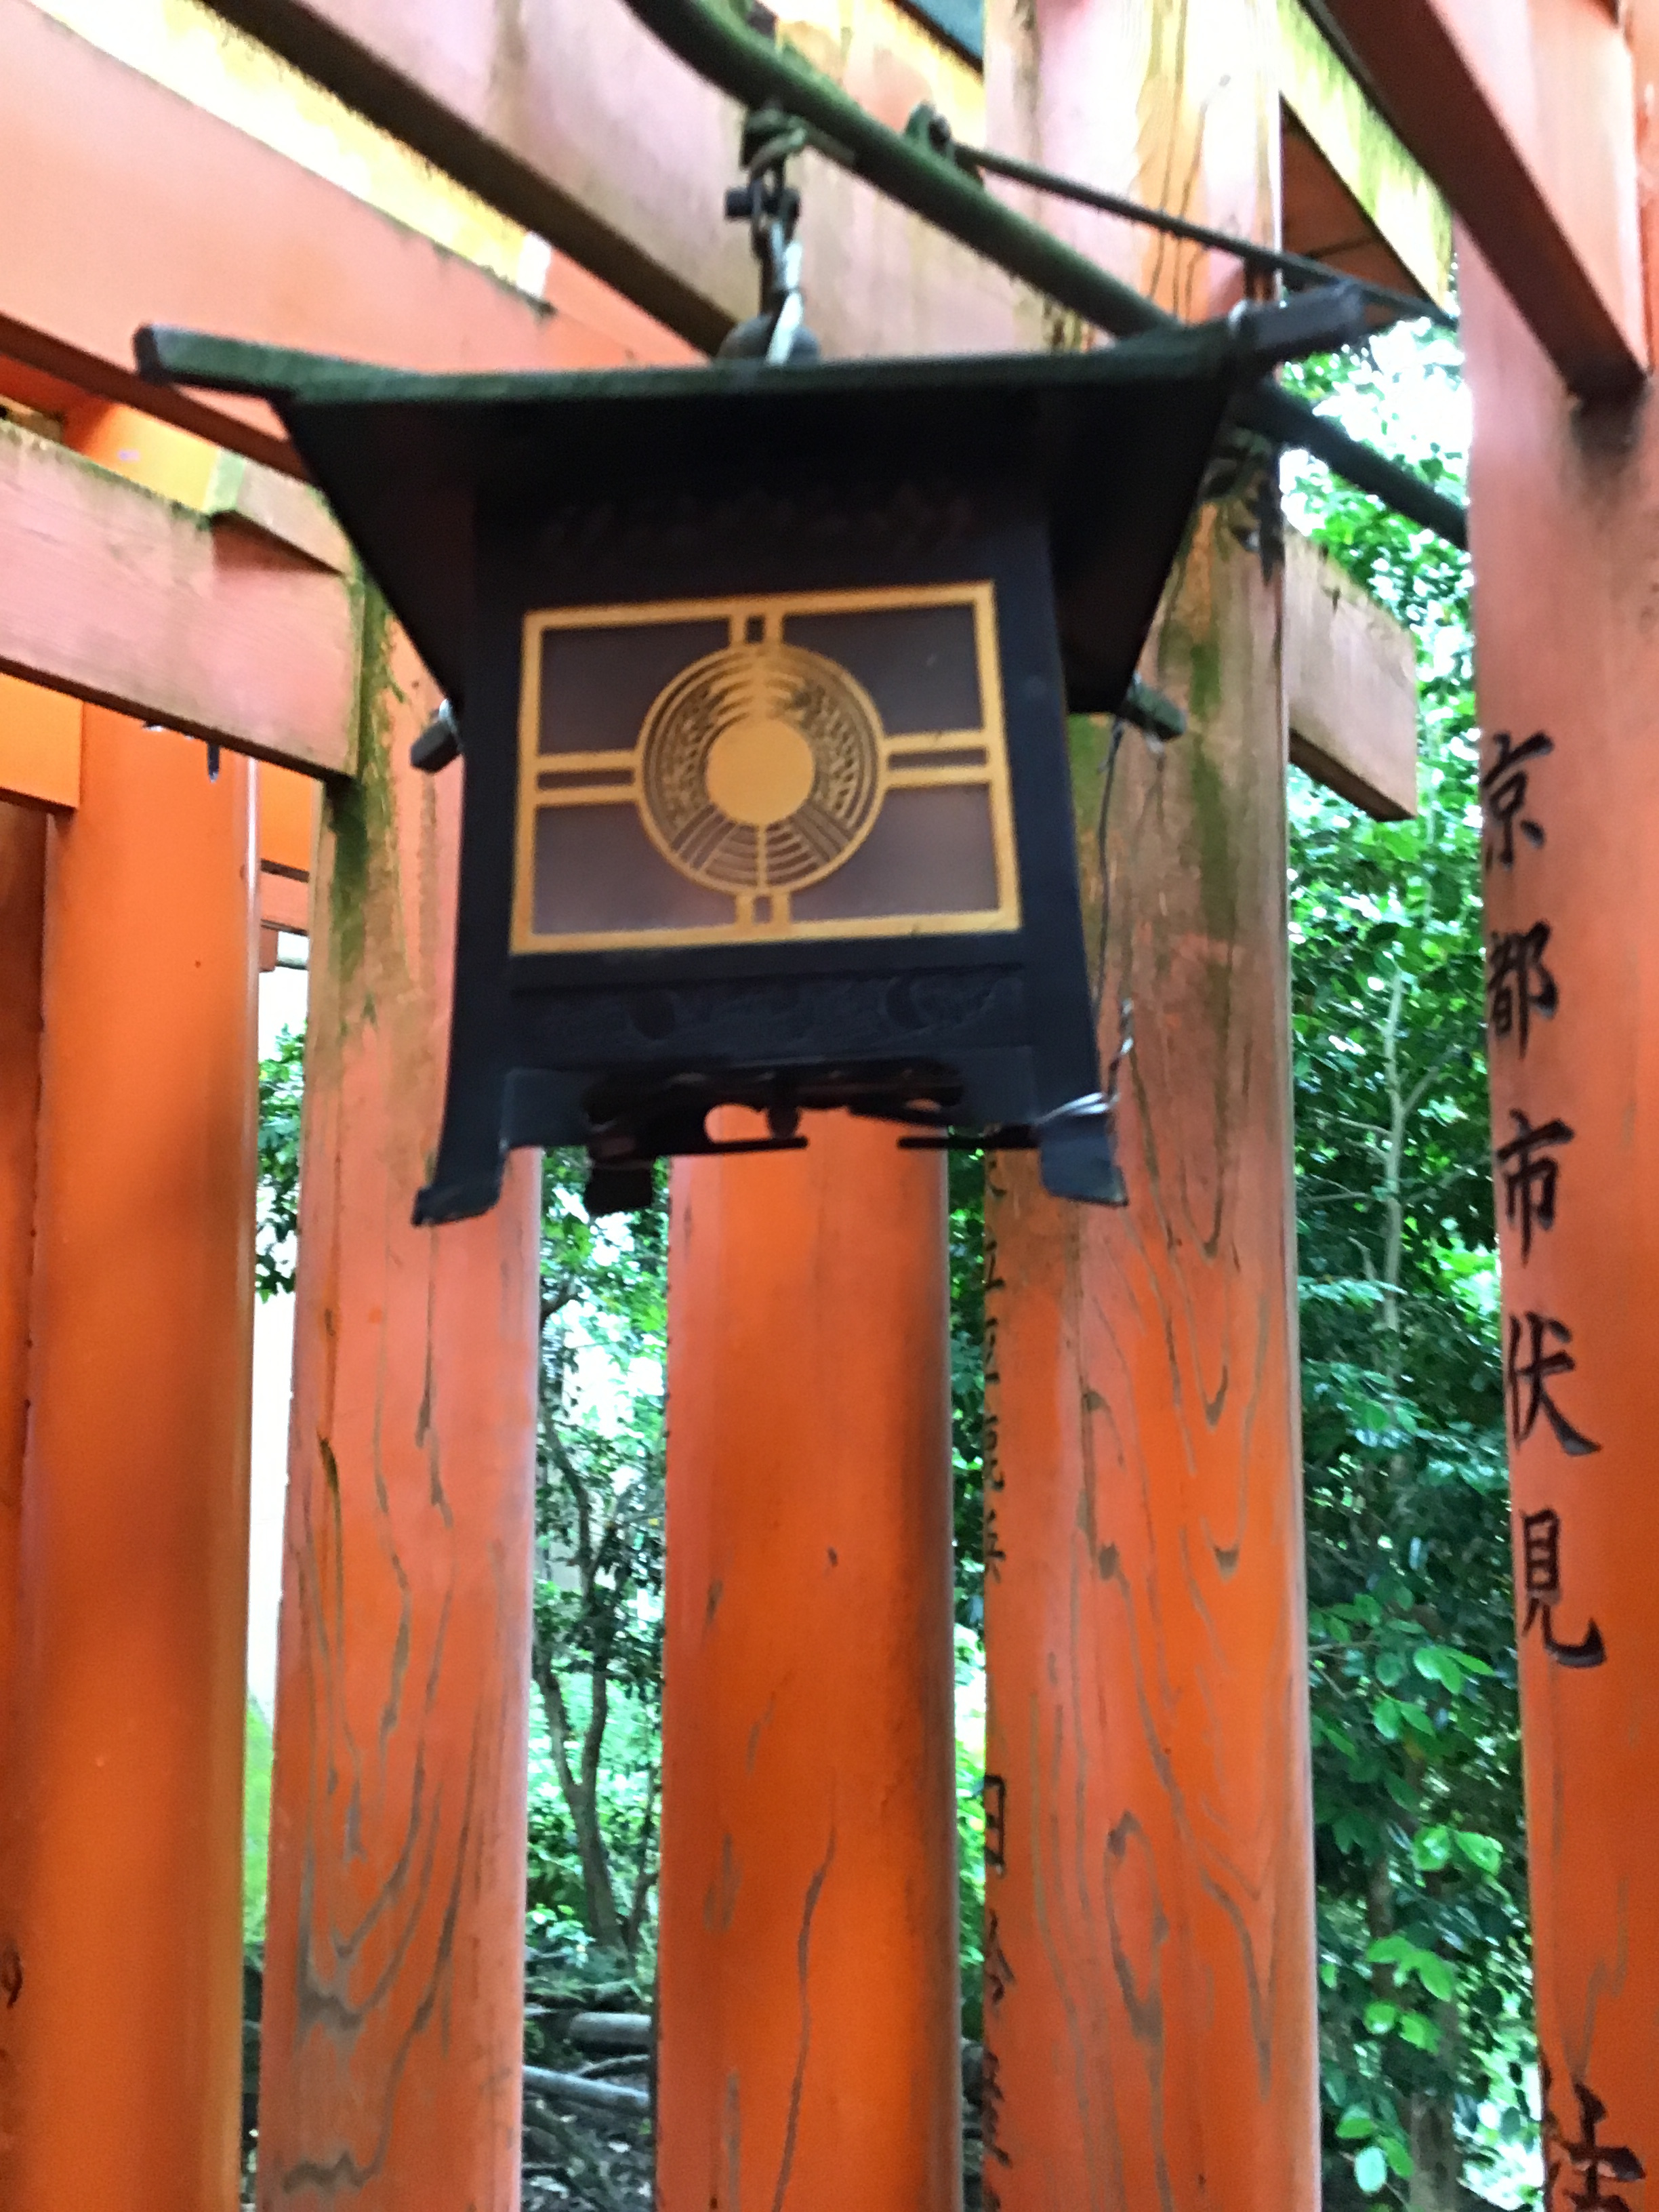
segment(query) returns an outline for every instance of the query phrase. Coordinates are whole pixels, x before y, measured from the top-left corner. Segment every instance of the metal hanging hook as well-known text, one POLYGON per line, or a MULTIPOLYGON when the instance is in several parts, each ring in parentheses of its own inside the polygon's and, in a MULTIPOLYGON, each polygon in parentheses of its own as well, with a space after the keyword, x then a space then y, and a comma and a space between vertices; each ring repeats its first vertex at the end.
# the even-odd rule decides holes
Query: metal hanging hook
POLYGON ((725 211, 728 220, 747 222, 760 277, 760 314, 732 330, 719 350, 722 358, 759 358, 775 365, 819 358, 819 343, 805 325, 801 290, 802 247, 795 234, 801 206, 800 191, 787 181, 787 163, 807 147, 808 133, 801 124, 776 107, 764 106, 750 111, 744 118, 739 157, 747 181, 726 193, 725 211))

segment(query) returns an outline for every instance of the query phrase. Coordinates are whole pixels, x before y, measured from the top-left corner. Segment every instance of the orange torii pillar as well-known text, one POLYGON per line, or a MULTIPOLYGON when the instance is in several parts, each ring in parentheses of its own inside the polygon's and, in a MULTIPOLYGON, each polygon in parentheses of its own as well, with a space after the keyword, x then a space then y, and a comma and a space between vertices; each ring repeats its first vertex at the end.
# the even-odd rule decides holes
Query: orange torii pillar
POLYGON ((658 2202, 663 2212, 742 2212, 745 2206, 858 2207, 860 2212, 960 2212, 961 2184, 948 1389, 944 1187, 939 1160, 898 1148, 895 1129, 838 1114, 808 1116, 805 1153, 683 1162, 674 1170, 670 1279, 667 1577, 660 1907, 658 2202))
MULTIPOLYGON (((4 1889, 7 1822, 5 1777, 15 1771, 8 1753, 16 1638, 22 1474, 27 1409, 28 1308, 33 1245, 41 1018, 41 970, 46 820, 40 811, 0 803, 0 2008, 7 2006, 19 1972, 4 1889)), ((0 683, 0 742, 4 739, 7 709, 21 687, 0 683)), ((7 2085, 0 2074, 0 2138, 6 2131, 7 2085)))
POLYGON ((515 1154, 495 1211, 474 1222, 416 1231, 410 1212, 437 1139, 451 984, 462 770, 428 780, 409 767, 409 746, 438 703, 431 679, 369 595, 358 780, 325 796, 313 898, 293 1404, 278 1665, 260 2096, 258 2198, 261 2211, 494 2212, 518 2203, 530 1598, 537 1382, 538 1173, 533 1156, 515 1154))
MULTIPOLYGON (((1054 1204, 1028 1158, 993 1162, 988 1205, 987 1495, 988 1849, 983 2109, 987 2212, 1304 2212, 1320 2198, 1316 1966, 1290 1131, 1285 789, 1286 737, 1279 653, 1279 588, 1243 544, 1250 513, 1241 497, 1201 509, 1148 651, 1145 672, 1186 706, 1188 732, 1170 747, 1079 725, 1073 744, 1090 942, 1104 941, 1100 1047, 1106 1070, 1132 1028, 1118 1126, 1130 1206, 1121 1213, 1054 1204), (1093 854, 1109 801, 1106 884, 1093 854)), ((1023 80, 1026 143, 1042 162, 1233 231, 1275 236, 1277 121, 1272 6, 1216 0, 1182 7, 1038 0, 1033 29, 1042 63, 1023 80)), ((1097 222, 1074 234, 1187 318, 1224 309, 1237 268, 1097 222)))
MULTIPOLYGON (((241 1812, 257 1082, 252 774, 228 757, 212 781, 203 746, 90 707, 83 713, 79 805, 47 825, 28 1422, 21 1503, 18 1629, 0 1843, 0 1951, 10 1944, 12 2002, 0 2004, 0 2208, 96 2203, 112 2212, 228 2212, 236 2201, 240 2081, 241 1812), (86 2095, 87 2025, 106 2009, 111 1988, 145 1991, 146 2027, 101 2051, 97 2097, 86 2095)), ((190 501, 206 489, 213 448, 131 410, 90 398, 70 412, 69 443, 152 489, 190 501)))
MULTIPOLYGON (((1651 2204, 1659 2179, 1659 1876, 1651 1841, 1659 1816, 1659 1498, 1653 1452, 1659 1418, 1653 1315, 1659 1310, 1659 756, 1654 724, 1659 642, 1652 612, 1659 583, 1659 428, 1651 396, 1581 410, 1467 237, 1459 237, 1462 331, 1474 412, 1471 474, 1486 927, 1487 1014, 1537 2018, 1544 2082, 1550 2212, 1588 2203, 1651 2204)), ((1638 70, 1638 115, 1650 113, 1659 64, 1659 4, 1640 0, 1630 20, 1638 70)), ((1659 222, 1646 204, 1650 319, 1653 319, 1659 222)), ((1574 130, 1595 146, 1595 118, 1579 115, 1574 130)))
POLYGON ((12 2001, 0 2014, 8 2139, 0 2148, 0 2203, 12 2209, 97 2204, 102 2212, 228 2212, 236 2201, 240 2076, 241 1784, 256 1115, 252 805, 249 765, 228 757, 211 782, 202 745, 91 708, 85 714, 80 805, 48 834, 28 1447, 23 1478, 15 1714, 6 1778, 12 2001), (88 2094, 88 2038, 114 1990, 143 1993, 143 2028, 107 2039, 88 2094))

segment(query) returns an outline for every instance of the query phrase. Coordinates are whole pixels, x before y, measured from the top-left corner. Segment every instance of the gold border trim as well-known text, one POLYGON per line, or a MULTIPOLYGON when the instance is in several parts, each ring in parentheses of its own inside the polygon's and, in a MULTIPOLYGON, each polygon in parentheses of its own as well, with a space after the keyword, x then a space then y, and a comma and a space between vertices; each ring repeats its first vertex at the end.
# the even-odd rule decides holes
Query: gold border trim
POLYGON ((531 611, 522 622, 518 787, 510 951, 513 955, 1012 932, 1021 926, 1021 907, 993 584, 983 580, 948 585, 665 600, 531 611), (963 605, 974 610, 982 727, 883 735, 885 790, 963 786, 988 788, 999 902, 995 908, 811 921, 737 921, 711 927, 538 934, 533 928, 535 818, 541 809, 638 803, 638 749, 540 752, 542 640, 550 629, 658 627, 669 622, 724 621, 731 643, 744 643, 749 623, 759 619, 766 640, 783 642, 786 622, 793 616, 963 605), (538 778, 546 771, 613 772, 632 769, 629 782, 583 788, 544 789, 538 778), (947 769, 929 763, 929 753, 981 753, 982 759, 947 769))

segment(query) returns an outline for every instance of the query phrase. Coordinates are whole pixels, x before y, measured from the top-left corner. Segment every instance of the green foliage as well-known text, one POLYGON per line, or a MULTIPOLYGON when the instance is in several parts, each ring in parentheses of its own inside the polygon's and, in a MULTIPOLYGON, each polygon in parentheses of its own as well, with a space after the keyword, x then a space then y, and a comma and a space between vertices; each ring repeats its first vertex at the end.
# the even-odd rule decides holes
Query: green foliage
POLYGON ((662 1649, 664 1549, 664 1382, 666 1352, 666 1188, 647 1211, 592 1222, 582 1206, 586 1156, 554 1152, 544 1162, 541 1273, 541 1369, 534 1669, 547 1725, 552 1780, 532 1804, 532 1904, 550 1915, 577 1911, 588 1939, 617 1960, 635 1958, 645 1935, 654 1877, 662 1649))
POLYGON ((259 1063, 258 1187, 255 1261, 257 1293, 263 1299, 293 1288, 298 1219, 301 1124, 305 1031, 283 1029, 271 1054, 259 1063))
POLYGON ((984 1164, 978 1154, 948 1154, 950 1335, 952 1474, 954 1499, 956 1613, 959 1626, 981 1638, 983 1627, 984 1222, 984 1164))
MULTIPOLYGON (((1528 2132, 1529 1968, 1504 1443, 1484 1054, 1477 763, 1468 562, 1459 555, 1355 493, 1310 474, 1300 495, 1317 540, 1413 631, 1419 652, 1421 814, 1406 824, 1372 823, 1297 778, 1292 789, 1291 907, 1310 1640, 1328 2166, 1349 2166, 1362 2192, 1403 2201, 1413 2106, 1449 2109, 1471 2161, 1528 2132)), ((1324 386, 1390 443, 1389 380, 1370 362, 1343 377, 1304 371, 1314 397, 1324 386)), ((1418 364, 1419 413, 1458 373, 1449 348, 1425 342, 1418 364)), ((1411 457, 1449 489, 1461 489, 1459 455, 1431 444, 1411 457)))
POLYGON ((273 1745, 271 1729, 258 1705, 251 1698, 246 1705, 244 1783, 244 1861, 243 1911, 245 1949, 263 1944, 265 1922, 273 1745))
POLYGON ((977 1634, 959 1627, 957 1633, 957 1802, 963 2033, 973 2040, 983 2039, 982 1978, 985 1879, 984 1658, 982 1644, 977 1634))

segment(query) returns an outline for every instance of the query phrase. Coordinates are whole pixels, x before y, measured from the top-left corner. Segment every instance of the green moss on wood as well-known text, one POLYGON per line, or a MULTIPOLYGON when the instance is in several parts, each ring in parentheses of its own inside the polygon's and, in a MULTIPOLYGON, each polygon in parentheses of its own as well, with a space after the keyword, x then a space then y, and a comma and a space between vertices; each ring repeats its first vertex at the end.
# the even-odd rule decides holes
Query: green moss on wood
POLYGON ((356 586, 361 597, 356 771, 354 780, 325 787, 325 822, 333 839, 334 858, 329 888, 329 932, 334 973, 343 992, 360 976, 364 957, 366 909, 380 871, 390 870, 393 890, 396 884, 396 812, 390 750, 393 705, 403 698, 390 667, 392 618, 383 598, 364 580, 356 586))

